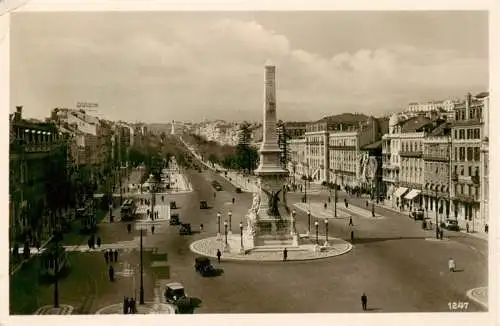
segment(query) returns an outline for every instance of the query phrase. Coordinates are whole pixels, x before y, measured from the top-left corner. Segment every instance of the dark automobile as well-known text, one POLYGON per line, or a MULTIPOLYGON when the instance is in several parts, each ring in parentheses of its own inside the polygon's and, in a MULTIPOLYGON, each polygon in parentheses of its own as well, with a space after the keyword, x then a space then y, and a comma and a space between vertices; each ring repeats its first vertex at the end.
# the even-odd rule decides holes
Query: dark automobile
POLYGON ((202 201, 200 201, 200 209, 207 209, 208 207, 208 205, 206 201, 204 200, 202 201))
POLYGON ((448 219, 443 223, 441 223, 441 226, 446 229, 452 231, 460 231, 460 228, 458 224, 458 220, 448 219))
POLYGON ((242 191, 240 187, 238 187, 235 189, 236 193, 242 193, 242 191))
POLYGON ((165 298, 168 303, 175 304, 177 303, 179 299, 187 297, 186 296, 185 290, 183 286, 183 285, 177 282, 173 282, 166 285, 164 293, 165 298))
POLYGON ((410 211, 409 217, 414 219, 415 220, 423 220, 424 218, 424 213, 423 209, 417 209, 411 212, 410 211))
POLYGON ((169 224, 172 225, 179 225, 180 223, 179 215, 178 213, 174 213, 170 215, 170 219, 169 224))
POLYGON ((185 223, 180 223, 181 227, 179 231, 179 234, 182 235, 190 235, 192 234, 191 225, 189 223, 183 224, 185 223))
POLYGON ((195 268, 196 272, 200 273, 200 275, 205 276, 214 275, 216 272, 216 270, 211 263, 209 258, 205 257, 198 257, 196 258, 195 259, 195 268))
POLYGON ((176 209, 177 208, 176 203, 175 201, 170 201, 170 209, 176 209))
POLYGON ((218 181, 214 180, 213 179, 212 184, 213 188, 218 191, 221 191, 222 189, 222 187, 218 181))

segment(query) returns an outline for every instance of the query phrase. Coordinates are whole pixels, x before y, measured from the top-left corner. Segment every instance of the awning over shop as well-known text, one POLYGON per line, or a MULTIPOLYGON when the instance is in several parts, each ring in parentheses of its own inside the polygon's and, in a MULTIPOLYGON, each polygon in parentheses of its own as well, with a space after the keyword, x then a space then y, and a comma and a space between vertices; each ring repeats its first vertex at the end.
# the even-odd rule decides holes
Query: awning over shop
POLYGON ((400 197, 409 189, 404 187, 400 187, 394 192, 393 196, 398 197, 400 197))
POLYGON ((416 189, 411 189, 411 190, 405 197, 405 199, 412 200, 416 197, 421 193, 421 191, 416 189))

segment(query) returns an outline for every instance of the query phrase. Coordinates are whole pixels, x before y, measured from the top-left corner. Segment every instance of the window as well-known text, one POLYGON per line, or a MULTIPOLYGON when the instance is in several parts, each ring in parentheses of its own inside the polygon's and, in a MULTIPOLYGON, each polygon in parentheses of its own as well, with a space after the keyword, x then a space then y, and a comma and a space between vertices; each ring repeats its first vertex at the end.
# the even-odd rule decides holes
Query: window
POLYGON ((474 148, 468 147, 467 148, 467 161, 471 161, 473 160, 473 156, 474 148))
POLYGON ((468 176, 472 176, 472 166, 469 166, 468 169, 468 176))
POLYGON ((461 161, 465 161, 465 147, 460 147, 459 150, 459 160, 461 161))
POLYGON ((458 148, 455 148, 454 156, 454 160, 457 161, 458 159, 458 148))
POLYGON ((477 178, 479 175, 479 167, 476 167, 475 170, 475 174, 474 174, 477 178))
POLYGON ((464 176, 464 166, 460 166, 460 175, 463 176, 464 176))
POLYGON ((480 149, 479 147, 475 147, 474 150, 474 161, 480 161, 480 149))

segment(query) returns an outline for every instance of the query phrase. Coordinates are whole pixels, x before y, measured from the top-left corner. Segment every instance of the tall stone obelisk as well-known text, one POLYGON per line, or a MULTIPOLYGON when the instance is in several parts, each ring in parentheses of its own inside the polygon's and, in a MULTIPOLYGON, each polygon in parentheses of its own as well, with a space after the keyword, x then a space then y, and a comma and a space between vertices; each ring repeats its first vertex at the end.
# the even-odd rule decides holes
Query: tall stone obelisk
POLYGON ((289 174, 289 172, 281 167, 279 160, 280 156, 280 149, 278 145, 276 109, 276 67, 272 65, 265 65, 265 98, 263 112, 263 140, 259 151, 260 155, 260 162, 258 167, 255 172, 259 179, 259 190, 260 204, 257 210, 255 225, 255 233, 254 240, 255 246, 278 243, 284 245, 292 245, 292 222, 287 213, 281 214, 280 202, 283 197, 283 187, 289 174))

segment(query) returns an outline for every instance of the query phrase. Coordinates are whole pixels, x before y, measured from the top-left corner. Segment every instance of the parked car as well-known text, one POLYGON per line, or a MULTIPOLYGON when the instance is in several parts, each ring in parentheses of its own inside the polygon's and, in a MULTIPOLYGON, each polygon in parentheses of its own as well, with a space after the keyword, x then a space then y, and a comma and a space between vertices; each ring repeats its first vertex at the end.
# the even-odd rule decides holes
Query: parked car
POLYGON ((179 299, 187 297, 187 295, 184 288, 182 284, 178 282, 174 282, 166 284, 164 294, 167 303, 176 304, 179 299))
POLYGON ((415 210, 410 212, 409 217, 414 219, 415 220, 423 220, 424 218, 424 210, 422 209, 417 209, 415 210))
POLYGON ((214 180, 213 179, 212 184, 213 188, 217 191, 221 191, 222 189, 222 187, 218 181, 214 180))
POLYGON ((200 209, 207 209, 208 207, 208 205, 206 201, 205 200, 201 200, 203 201, 200 201, 200 209))
POLYGON ((170 209, 176 209, 177 208, 176 203, 175 201, 170 201, 170 209))
POLYGON ((445 223, 444 221, 444 226, 441 226, 448 230, 453 231, 460 231, 460 228, 458 224, 458 221, 453 219, 446 219, 445 223))
POLYGON ((173 213, 170 215, 170 219, 169 224, 172 225, 178 225, 180 224, 180 220, 179 215, 178 213, 173 213))
POLYGON ((181 227, 179 230, 179 234, 182 235, 190 235, 192 234, 191 225, 188 223, 180 223, 181 227))
POLYGON ((211 263, 209 258, 205 257, 199 257, 195 258, 195 268, 196 272, 200 273, 200 275, 204 276, 208 276, 212 275, 216 273, 216 270, 211 263))
POLYGON ((235 189, 236 193, 242 193, 242 191, 240 187, 238 187, 235 189))

